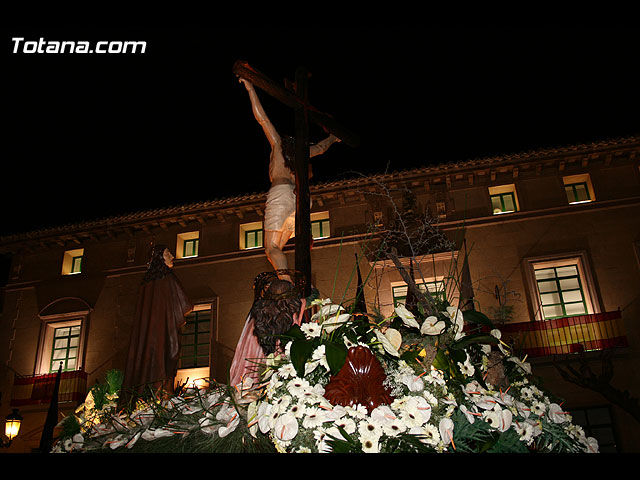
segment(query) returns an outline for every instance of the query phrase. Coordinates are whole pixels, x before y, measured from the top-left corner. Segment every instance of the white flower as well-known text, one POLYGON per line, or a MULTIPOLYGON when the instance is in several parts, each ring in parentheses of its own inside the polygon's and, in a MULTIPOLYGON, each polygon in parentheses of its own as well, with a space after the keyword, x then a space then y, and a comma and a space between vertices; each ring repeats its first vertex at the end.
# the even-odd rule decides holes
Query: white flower
POLYGON ((224 424, 218 430, 218 435, 222 438, 233 432, 239 423, 240 416, 234 407, 229 405, 223 405, 216 415, 216 419, 224 424))
POLYGON ((342 427, 347 434, 351 434, 355 432, 356 428, 356 422, 351 418, 347 416, 344 416, 334 422, 333 421, 333 425, 337 427, 342 427))
POLYGON ((457 362, 460 368, 461 373, 462 373, 467 376, 473 376, 475 372, 475 368, 471 362, 469 357, 467 354, 467 357, 464 363, 457 362))
POLYGON ((531 409, 525 404, 519 401, 514 401, 514 405, 516 408, 518 413, 526 419, 530 415, 531 409))
POLYGON ((529 363, 519 359, 515 357, 510 357, 506 360, 511 361, 520 367, 525 373, 530 374, 531 374, 532 371, 531 366, 529 363))
POLYGON ((377 422, 373 421, 370 419, 365 419, 358 424, 358 431, 361 442, 365 439, 373 439, 378 440, 382 436, 383 432, 381 425, 377 422))
POLYGON ((297 418, 303 418, 306 412, 306 408, 304 404, 300 403, 296 403, 292 405, 291 405, 289 409, 289 412, 297 418))
POLYGON ((431 407, 425 398, 417 396, 410 396, 407 400, 401 413, 401 415, 407 426, 411 427, 423 425, 430 420, 432 409, 431 407))
POLYGON ((396 414, 386 405, 380 405, 372 411, 370 416, 372 421, 379 425, 383 426, 386 424, 391 422, 396 419, 396 414))
MULTIPOLYGON (((219 423, 214 423, 211 417, 207 416, 201 418, 198 423, 201 431, 207 434, 213 434, 217 432, 220 427, 219 423)), ((143 433, 142 437, 144 440, 149 441, 156 439, 155 430, 147 430, 143 433)))
POLYGON ((520 392, 525 400, 533 400, 534 398, 534 394, 533 390, 529 387, 523 387, 520 392))
POLYGON ((263 402, 259 405, 257 414, 259 430, 264 434, 270 431, 274 423, 272 420, 272 411, 274 407, 268 402, 263 402))
POLYGON ((362 448, 363 453, 380 453, 379 446, 379 439, 374 437, 367 437, 365 438, 360 438, 361 442, 362 448))
POLYGON ((284 379, 292 377, 296 377, 297 373, 292 363, 287 363, 283 365, 277 370, 277 372, 279 377, 284 379))
POLYGON ((533 428, 531 424, 527 422, 515 422, 515 429, 518 435, 520 440, 524 442, 528 445, 530 445, 534 437, 533 432, 533 428))
POLYGON ((420 332, 424 335, 437 335, 441 334, 444 330, 446 326, 445 322, 441 320, 434 316, 428 316, 425 320, 420 328, 420 332))
POLYGON ((311 322, 322 323, 322 321, 335 314, 345 309, 342 306, 331 303, 331 300, 324 300, 321 307, 310 319, 311 322))
POLYGON ((297 397, 301 397, 304 393, 304 392, 310 388, 310 384, 307 380, 299 378, 300 377, 296 377, 291 380, 286 384, 287 390, 292 396, 297 397))
POLYGON ((593 437, 588 437, 583 443, 585 444, 587 448, 586 448, 585 452, 588 453, 598 453, 599 451, 599 445, 597 440, 593 437))
POLYGON ((399 353, 394 347, 388 339, 381 331, 376 329, 375 334, 378 340, 383 347, 386 352, 396 357, 399 357, 399 353))
POLYGON ((326 412, 326 417, 328 421, 336 421, 340 419, 345 416, 347 412, 346 411, 345 407, 341 405, 335 405, 331 410, 327 411, 326 412))
POLYGON ((444 445, 448 445, 452 441, 453 437, 453 433, 454 425, 453 421, 447 417, 443 417, 439 423, 439 433, 442 441, 444 445))
POLYGON ((402 320, 405 325, 416 328, 420 329, 420 326, 416 320, 414 315, 406 308, 404 304, 398 304, 395 308, 395 312, 402 320))
POLYGON ((545 413, 546 407, 546 405, 542 402, 534 402, 531 407, 531 413, 540 416, 545 413))
POLYGON ((391 328, 387 328, 384 333, 385 336, 396 352, 400 348, 402 344, 402 337, 399 331, 395 329, 391 328))
POLYGON ((463 389, 464 392, 467 396, 472 395, 479 395, 484 394, 485 391, 484 388, 480 385, 478 381, 474 380, 464 386, 463 389))
POLYGON ((504 355, 509 357, 510 353, 507 349, 503 348, 508 346, 501 340, 502 332, 498 329, 492 329, 490 333, 492 336, 498 340, 498 347, 503 354, 504 355))
POLYGON ((324 332, 330 333, 337 328, 338 328, 347 322, 351 317, 351 315, 347 313, 348 314, 342 314, 334 316, 326 320, 322 324, 322 328, 324 332))
POLYGON ((277 438, 282 441, 290 441, 297 435, 298 431, 298 422, 294 415, 290 413, 286 413, 277 419, 274 425, 274 433, 277 438))
POLYGON ((325 304, 311 317, 310 321, 321 324, 323 330, 329 333, 350 319, 351 314, 340 314, 344 309, 341 305, 330 304, 325 304))
POLYGON ((421 435, 420 441, 423 443, 435 446, 440 440, 440 435, 437 427, 428 423, 424 425, 419 427, 413 427, 409 429, 409 433, 415 435, 421 435))
POLYGON ((454 340, 457 340, 463 336, 464 336, 463 330, 464 326, 464 319, 462 311, 452 306, 446 307, 448 317, 450 318, 454 325, 454 329, 455 335, 454 340))
POLYGON ((306 322, 301 325, 301 329, 307 339, 311 339, 312 338, 321 336, 322 329, 320 325, 316 322, 306 322))
POLYGON ((465 406, 467 405, 461 405, 460 408, 469 423, 472 424, 475 422, 475 416, 477 416, 473 414, 476 412, 472 412, 465 406))
POLYGON ((303 427, 307 429, 314 429, 322 425, 322 424, 326 419, 326 415, 325 411, 319 408, 315 407, 308 407, 305 413, 303 420, 303 427))
POLYGON ((437 397, 427 390, 424 390, 422 393, 423 396, 428 402, 432 407, 436 407, 438 405, 438 401, 437 397))
POLYGON ((330 370, 327 360, 326 355, 326 347, 323 343, 315 349, 312 354, 311 359, 312 362, 316 362, 323 367, 328 371, 330 370))
POLYGON ((471 398, 472 402, 476 404, 475 405, 484 410, 490 410, 494 408, 497 403, 494 397, 487 395, 479 395, 481 396, 471 398))
POLYGON ((496 405, 495 409, 491 411, 486 411, 483 415, 486 422, 493 428, 501 432, 506 431, 511 426, 512 420, 512 414, 510 410, 506 409, 503 410, 499 405, 496 405))
POLYGON ((345 406, 346 413, 352 417, 359 419, 363 419, 368 416, 368 412, 367 407, 363 405, 358 404, 354 406, 345 406))
POLYGON ((410 391, 414 392, 418 392, 424 390, 424 382, 421 377, 411 374, 407 375, 403 375, 400 379, 402 383, 408 387, 410 391))
POLYGON ((403 420, 396 418, 382 425, 384 433, 388 436, 396 436, 407 430, 407 426, 403 420))
POLYGON ((552 420, 555 423, 563 423, 568 421, 567 412, 564 412, 559 404, 553 403, 549 406, 548 413, 548 418, 552 420))

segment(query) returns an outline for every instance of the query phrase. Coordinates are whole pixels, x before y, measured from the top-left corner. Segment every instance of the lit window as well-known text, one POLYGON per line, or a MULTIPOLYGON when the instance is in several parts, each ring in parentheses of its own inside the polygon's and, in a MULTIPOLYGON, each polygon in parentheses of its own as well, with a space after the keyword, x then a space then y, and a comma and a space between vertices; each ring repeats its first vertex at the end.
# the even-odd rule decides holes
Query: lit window
POLYGON ((239 245, 241 250, 246 250, 260 248, 264 247, 264 240, 263 224, 260 222, 253 222, 245 224, 241 224, 239 230, 239 245))
POLYGON ((316 240, 330 237, 330 229, 329 212, 325 211, 326 212, 321 212, 311 213, 310 217, 312 233, 312 238, 316 240))
POLYGON ((311 223, 312 235, 313 239, 328 238, 330 229, 329 224, 329 220, 319 220, 317 221, 312 221, 311 223))
POLYGON ((531 302, 535 307, 535 316, 537 320, 542 320, 598 313, 599 309, 595 292, 595 284, 589 272, 587 257, 585 253, 578 253, 574 255, 555 259, 549 257, 542 259, 528 259, 529 269, 527 274, 534 297, 531 302))
POLYGON ((176 256, 178 259, 187 258, 197 257, 199 253, 199 231, 189 232, 182 233, 177 235, 176 256))
POLYGON ((492 209, 492 213, 495 215, 500 214, 511 213, 519 211, 518 199, 516 194, 515 185, 511 184, 501 186, 489 187, 489 192, 492 209))
POLYGON ((585 314, 587 313, 587 307, 581 281, 576 264, 564 266, 536 269, 535 274, 543 317, 546 319, 585 314))
MULTIPOLYGON (((436 280, 434 281, 429 281, 425 282, 419 281, 416 282, 419 289, 424 292, 428 289, 431 296, 438 302, 443 302, 446 298, 444 280, 436 280)), ((404 304, 406 300, 408 290, 408 286, 404 283, 398 285, 392 286, 393 303, 394 307, 400 304, 404 304)))
POLYGON ((185 385, 189 387, 206 388, 209 382, 210 372, 210 363, 212 323, 212 304, 201 304, 195 306, 193 311, 186 317, 186 323, 181 330, 181 348, 178 367, 175 378, 175 386, 185 385))
POLYGON ((62 363, 62 371, 75 370, 77 365, 80 334, 81 328, 79 324, 72 326, 67 326, 56 328, 53 333, 53 342, 50 369, 51 373, 57 371, 62 363))
POLYGON ((36 361, 35 374, 40 375, 58 372, 61 361, 63 371, 82 369, 82 347, 86 333, 83 327, 87 312, 80 312, 80 314, 66 314, 41 317, 43 321, 40 334, 40 341, 36 361))
POLYGON ((182 329, 181 338, 181 353, 179 361, 179 369, 208 366, 209 362, 211 323, 211 311, 208 307, 207 309, 194 311, 186 317, 186 323, 182 329))
POLYGON ((256 230, 245 230, 245 248, 248 249, 259 248, 263 247, 263 229, 258 229, 256 230))
POLYGON ((578 204, 591 202, 595 200, 595 197, 592 185, 588 174, 582 174, 563 177, 563 181, 567 198, 569 204, 578 204))
POLYGON ((63 257, 62 274, 67 275, 79 274, 82 270, 82 262, 84 253, 84 249, 73 249, 65 252, 63 257))

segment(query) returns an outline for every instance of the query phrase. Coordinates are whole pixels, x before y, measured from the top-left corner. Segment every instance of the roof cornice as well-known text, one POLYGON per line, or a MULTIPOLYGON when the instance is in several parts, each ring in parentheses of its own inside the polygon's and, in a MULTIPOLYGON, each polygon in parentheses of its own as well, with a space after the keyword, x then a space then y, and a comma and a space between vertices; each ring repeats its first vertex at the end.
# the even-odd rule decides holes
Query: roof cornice
MULTIPOLYGON (((163 208, 152 209, 98 219, 25 232, 0 237, 0 247, 23 242, 49 239, 49 244, 55 237, 60 245, 70 240, 75 240, 77 244, 81 238, 92 238, 92 232, 99 230, 109 231, 114 228, 122 230, 132 229, 134 225, 138 227, 141 222, 165 228, 167 224, 195 221, 202 223, 208 218, 217 217, 221 219, 224 214, 236 215, 242 219, 243 210, 255 210, 262 216, 261 206, 266 198, 266 191, 253 193, 163 208)), ((452 174, 470 170, 492 168, 530 162, 547 162, 574 156, 605 155, 607 151, 636 150, 640 148, 640 135, 582 144, 533 150, 522 152, 425 166, 416 168, 369 175, 363 175, 345 179, 323 182, 310 186, 311 196, 334 190, 339 191, 346 187, 361 186, 388 181, 405 181, 413 178, 452 174)))

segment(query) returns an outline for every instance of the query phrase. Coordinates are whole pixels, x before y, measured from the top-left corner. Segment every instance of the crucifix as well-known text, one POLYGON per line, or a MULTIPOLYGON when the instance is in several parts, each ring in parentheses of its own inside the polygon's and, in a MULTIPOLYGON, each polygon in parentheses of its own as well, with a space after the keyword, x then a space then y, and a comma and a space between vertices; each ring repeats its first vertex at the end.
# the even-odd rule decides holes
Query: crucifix
MULTIPOLYGON (((234 64, 233 71, 244 82, 251 95, 254 85, 294 110, 295 129, 294 150, 295 200, 295 269, 303 274, 305 281, 304 296, 309 296, 311 287, 311 258, 310 254, 311 234, 309 180, 309 159, 313 152, 323 153, 333 141, 339 141, 356 148, 359 143, 357 136, 345 129, 329 115, 314 108, 308 101, 307 88, 309 73, 304 67, 296 69, 294 86, 288 85, 284 88, 278 85, 244 61, 238 61, 234 64), (309 126, 311 122, 321 127, 331 135, 323 145, 318 144, 315 151, 309 147, 309 126)), ((256 102, 260 110, 259 104, 253 98, 255 115, 262 125, 261 117, 264 113, 256 110, 256 102)))

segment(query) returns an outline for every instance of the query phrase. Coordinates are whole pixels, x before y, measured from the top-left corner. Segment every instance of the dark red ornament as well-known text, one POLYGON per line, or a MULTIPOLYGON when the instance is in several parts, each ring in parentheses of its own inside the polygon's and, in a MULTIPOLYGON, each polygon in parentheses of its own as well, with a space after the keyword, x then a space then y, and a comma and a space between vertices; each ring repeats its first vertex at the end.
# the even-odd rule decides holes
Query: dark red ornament
POLYGON ((373 353, 367 347, 359 346, 349 349, 345 363, 338 374, 332 377, 326 386, 324 395, 333 405, 352 406, 359 404, 364 406, 368 409, 369 413, 379 405, 392 403, 393 399, 389 389, 383 385, 386 375, 380 363, 373 353))

